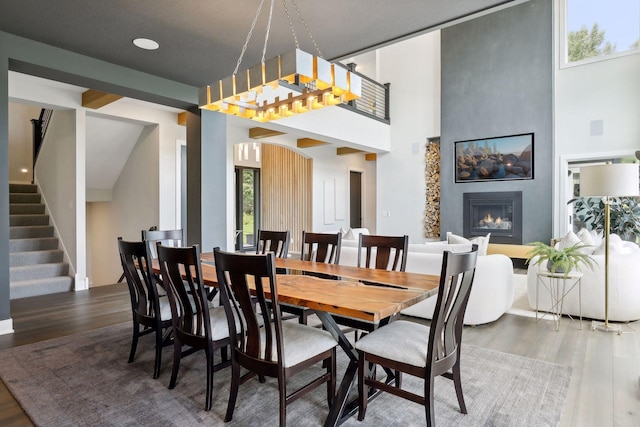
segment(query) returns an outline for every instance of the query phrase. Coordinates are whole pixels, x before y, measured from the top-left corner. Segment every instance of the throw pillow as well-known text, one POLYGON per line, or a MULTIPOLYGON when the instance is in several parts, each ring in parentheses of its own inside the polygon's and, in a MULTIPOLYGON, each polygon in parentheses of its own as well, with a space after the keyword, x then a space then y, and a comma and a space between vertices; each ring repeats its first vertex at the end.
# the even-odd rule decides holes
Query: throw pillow
POLYGON ((581 240, 574 232, 570 230, 561 240, 559 243, 559 249, 565 249, 569 247, 573 246, 577 244, 582 244, 581 240))
POLYGON ((452 244, 470 244, 471 242, 470 240, 465 238, 461 236, 456 235, 450 232, 447 232, 447 243, 452 244))
POLYGON ((479 256, 483 256, 487 255, 488 246, 491 234, 492 233, 489 233, 485 236, 481 236, 470 239, 471 244, 477 244, 478 246, 478 254, 479 256))
POLYGON ((351 228, 349 228, 343 235, 343 239, 346 240, 355 240, 353 233, 351 228))
POLYGON ((478 255, 483 256, 487 254, 487 250, 490 236, 491 233, 487 234, 487 236, 481 236, 470 239, 465 238, 461 236, 456 235, 450 232, 447 232, 447 243, 452 244, 474 244, 478 245, 478 255))
POLYGON ((577 236, 584 245, 589 246, 584 248, 583 247, 583 252, 590 255, 595 251, 596 247, 592 234, 584 228, 578 231, 577 236))

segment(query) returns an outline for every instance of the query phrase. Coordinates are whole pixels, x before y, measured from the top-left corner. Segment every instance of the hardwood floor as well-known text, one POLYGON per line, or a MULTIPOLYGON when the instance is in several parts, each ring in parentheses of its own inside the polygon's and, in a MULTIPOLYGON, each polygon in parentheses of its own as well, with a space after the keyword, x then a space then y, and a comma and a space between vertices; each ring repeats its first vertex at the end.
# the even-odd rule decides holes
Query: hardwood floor
MULTIPOLYGON (((558 332, 554 331, 553 322, 545 320, 538 322, 533 318, 506 314, 497 321, 486 325, 464 328, 463 342, 491 349, 572 367, 572 376, 560 426, 640 426, 640 333, 635 333, 632 328, 640 329, 638 324, 623 325, 623 335, 590 331, 590 321, 584 320, 581 331, 578 322, 563 318, 558 332)), ((11 308, 15 334, 0 336, 0 349, 13 347, 129 321, 131 316, 128 292, 125 283, 91 289, 87 291, 28 298, 12 301, 11 308)), ((0 382, 0 426, 29 426, 33 425, 4 385, 0 382)))

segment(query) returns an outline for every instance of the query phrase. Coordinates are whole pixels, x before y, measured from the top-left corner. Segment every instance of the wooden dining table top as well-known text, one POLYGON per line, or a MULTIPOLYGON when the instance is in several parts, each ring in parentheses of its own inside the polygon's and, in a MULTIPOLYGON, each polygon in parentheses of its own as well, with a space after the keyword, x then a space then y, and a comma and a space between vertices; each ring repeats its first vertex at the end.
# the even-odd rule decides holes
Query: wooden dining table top
MULTIPOLYGON (((292 258, 275 258, 276 268, 284 268, 300 272, 319 273, 339 277, 343 279, 347 279, 378 284, 401 289, 410 289, 430 292, 432 295, 439 285, 439 276, 416 273, 394 271, 323 263, 319 262, 305 261, 292 258)), ((212 252, 201 253, 201 258, 204 263, 214 263, 214 258, 212 252)))
MULTIPOLYGON (((377 322, 393 315, 408 307, 425 299, 437 291, 438 277, 422 275, 422 279, 432 284, 431 288, 427 286, 408 288, 366 285, 353 280, 338 280, 319 278, 311 275, 295 274, 277 274, 276 280, 277 284, 278 299, 280 303, 290 304, 343 316, 351 317, 371 322, 377 322)), ((218 287, 217 276, 212 253, 202 253, 201 257, 203 261, 202 270, 203 281, 206 286, 218 287)), ((327 272, 321 267, 327 264, 290 260, 276 260, 276 266, 283 268, 294 268, 292 265, 303 266, 302 271, 334 274, 334 272, 327 272)), ((352 279, 370 280, 374 276, 370 276, 368 271, 362 271, 360 277, 348 277, 352 279)), ((153 264, 154 271, 160 272, 159 263, 154 259, 153 264)), ((360 270, 372 270, 363 268, 356 268, 360 270)))

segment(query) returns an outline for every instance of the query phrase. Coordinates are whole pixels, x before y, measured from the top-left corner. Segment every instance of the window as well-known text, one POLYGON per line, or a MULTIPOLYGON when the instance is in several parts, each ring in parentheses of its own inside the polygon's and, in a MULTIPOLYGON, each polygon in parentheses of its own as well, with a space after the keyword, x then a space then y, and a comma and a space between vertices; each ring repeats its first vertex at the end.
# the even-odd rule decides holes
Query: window
POLYGON ((596 61, 608 57, 640 52, 640 0, 564 0, 563 20, 564 63, 570 64, 596 61))
POLYGON ((260 218, 259 214, 260 204, 260 170, 253 168, 236 167, 235 171, 236 183, 236 250, 244 251, 249 250, 255 250, 256 246, 256 237, 259 226, 260 218))

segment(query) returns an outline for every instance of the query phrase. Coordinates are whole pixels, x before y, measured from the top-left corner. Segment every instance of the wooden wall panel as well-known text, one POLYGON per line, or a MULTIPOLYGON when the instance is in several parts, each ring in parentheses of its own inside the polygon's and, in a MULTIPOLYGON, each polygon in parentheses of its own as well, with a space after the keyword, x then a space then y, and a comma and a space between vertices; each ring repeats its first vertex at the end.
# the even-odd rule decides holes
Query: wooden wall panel
POLYGON ((270 144, 262 144, 261 193, 261 229, 275 230, 280 231, 290 229, 292 240, 290 251, 297 252, 301 251, 301 236, 303 230, 310 231, 312 227, 312 159, 308 159, 292 150, 281 146, 270 144))

